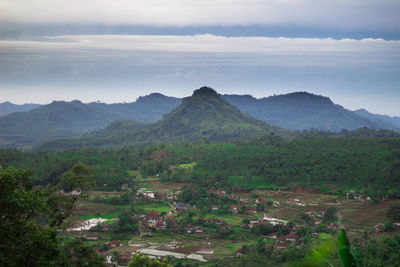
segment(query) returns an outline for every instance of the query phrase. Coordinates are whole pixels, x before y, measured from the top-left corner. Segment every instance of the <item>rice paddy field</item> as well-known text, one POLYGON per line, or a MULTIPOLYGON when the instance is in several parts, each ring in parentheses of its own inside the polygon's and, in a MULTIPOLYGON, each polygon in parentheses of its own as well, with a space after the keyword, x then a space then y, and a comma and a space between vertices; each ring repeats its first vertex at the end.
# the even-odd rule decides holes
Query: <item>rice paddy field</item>
MULTIPOLYGON (((304 224, 300 219, 300 214, 305 212, 312 211, 320 213, 331 207, 335 207, 341 215, 341 220, 336 222, 342 225, 347 231, 350 239, 360 238, 364 230, 376 235, 373 227, 378 223, 385 223, 387 220, 385 216, 389 207, 396 203, 400 203, 400 200, 386 200, 376 204, 359 202, 361 201, 339 196, 324 194, 301 192, 265 190, 260 189, 238 194, 234 197, 240 198, 250 205, 255 205, 256 198, 278 202, 276 206, 265 204, 266 210, 252 214, 236 214, 230 213, 224 214, 212 212, 205 213, 204 218, 212 217, 224 220, 235 232, 226 238, 222 238, 212 231, 197 234, 154 232, 152 237, 141 237, 133 233, 122 236, 123 245, 103 252, 104 256, 109 256, 115 251, 121 253, 127 252, 132 253, 142 248, 160 249, 189 255, 194 253, 200 255, 207 261, 234 256, 236 251, 244 245, 255 244, 260 237, 249 230, 242 227, 242 223, 244 219, 252 220, 262 218, 265 214, 270 217, 293 222, 300 226, 304 224), (289 201, 289 199, 296 199, 298 204, 289 201)), ((108 223, 114 223, 123 209, 128 209, 131 205, 112 205, 95 202, 93 196, 116 196, 120 194, 115 192, 90 192, 89 197, 80 203, 68 222, 68 227, 75 226, 91 218, 102 218, 109 219, 108 223)), ((137 203, 133 205, 138 216, 144 216, 153 209, 159 213, 168 213, 172 209, 172 204, 162 199, 145 201, 147 203, 137 203)), ((166 193, 172 190, 179 190, 186 184, 180 183, 164 183, 156 179, 155 181, 143 181, 138 187, 147 187, 154 191, 166 193), (149 182, 152 186, 148 187, 149 182)), ((99 240, 87 242, 100 246, 110 241, 114 236, 110 233, 100 233, 99 240)), ((332 238, 331 233, 319 236, 323 239, 332 238)), ((81 235, 81 233, 65 233, 65 237, 76 235, 81 235)), ((265 239, 269 242, 275 242, 270 239, 265 239)))

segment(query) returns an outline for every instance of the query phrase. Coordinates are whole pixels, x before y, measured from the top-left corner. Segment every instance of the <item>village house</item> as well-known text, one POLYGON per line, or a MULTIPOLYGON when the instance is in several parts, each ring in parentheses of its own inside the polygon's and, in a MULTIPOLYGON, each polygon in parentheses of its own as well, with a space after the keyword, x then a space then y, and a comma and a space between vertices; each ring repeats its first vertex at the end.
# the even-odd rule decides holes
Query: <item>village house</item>
POLYGON ((145 237, 150 236, 151 238, 152 234, 152 231, 149 229, 145 229, 140 232, 140 237, 145 237))
POLYGON ((119 261, 123 263, 126 263, 130 261, 131 260, 131 256, 130 253, 122 253, 124 254, 120 254, 118 257, 119 261))
POLYGON ((314 224, 317 225, 321 224, 322 223, 322 219, 318 218, 313 218, 314 224))
POLYGON ((277 201, 273 201, 273 206, 276 208, 280 206, 280 203, 277 201))
POLYGON ((193 233, 194 228, 193 227, 193 226, 189 224, 190 225, 187 225, 185 229, 187 231, 185 232, 189 234, 193 233))
POLYGON ((101 230, 102 232, 106 232, 109 231, 109 226, 107 225, 103 225, 101 230))
POLYGON ((165 231, 166 229, 167 223, 165 221, 161 220, 160 220, 158 222, 157 220, 155 227, 156 231, 165 231))
POLYGON ((87 240, 97 240, 99 239, 99 235, 95 233, 93 234, 88 234, 84 235, 84 238, 87 240))
POLYGON ((176 193, 171 192, 171 193, 166 194, 166 199, 169 200, 173 200, 171 201, 176 200, 178 199, 178 194, 181 192, 174 192, 176 193))
POLYGON ((76 196, 80 196, 82 192, 82 189, 81 188, 77 188, 71 191, 67 191, 61 190, 61 194, 64 195, 76 196))
POLYGON ((237 214, 239 211, 238 207, 236 206, 232 206, 231 209, 232 213, 237 214))
POLYGON ((383 232, 385 228, 385 227, 383 223, 378 223, 378 224, 374 226, 375 233, 376 232, 383 232))
POLYGON ((298 238, 297 234, 293 232, 285 236, 285 240, 289 242, 296 242, 298 238))
POLYGON ((185 211, 191 206, 188 204, 184 203, 180 203, 176 205, 175 209, 175 213, 179 213, 183 211, 185 211))
POLYGON ((319 238, 319 233, 315 232, 314 232, 310 234, 312 235, 311 236, 314 238, 319 238))
POLYGON ((327 226, 328 230, 333 231, 337 231, 338 230, 338 226, 334 223, 331 223, 327 226))
POLYGON ((212 211, 214 211, 218 210, 218 206, 214 205, 212 205, 211 208, 212 211))
POLYGON ((155 198, 155 193, 151 191, 146 191, 143 193, 145 197, 153 199, 155 198))
POLYGON ((128 184, 122 184, 121 187, 121 191, 128 190, 129 188, 128 184))
POLYGON ((286 249, 288 246, 286 242, 284 241, 278 241, 277 245, 276 246, 277 249, 286 249))
POLYGON ((257 213, 257 209, 254 207, 252 206, 247 209, 247 213, 251 214, 254 213, 252 214, 257 213))
POLYGON ((147 214, 144 218, 144 222, 150 227, 154 228, 157 222, 158 221, 160 220, 160 216, 154 209, 152 210, 151 210, 149 214, 147 214))
POLYGON ((114 248, 121 246, 122 242, 119 240, 113 240, 109 242, 108 245, 109 247, 114 248))
POLYGON ((153 191, 147 190, 145 189, 147 188, 142 188, 137 191, 137 195, 143 194, 145 197, 153 199, 155 198, 155 193, 153 191))
POLYGON ((251 229, 252 228, 261 223, 260 222, 259 220, 252 220, 254 221, 250 221, 248 227, 249 228, 251 229))
POLYGON ((186 229, 186 233, 190 234, 195 233, 203 233, 204 231, 205 230, 201 227, 199 226, 195 226, 189 225, 187 227, 186 225, 185 231, 186 229))
POLYGON ((278 235, 278 233, 276 232, 272 233, 270 233, 267 237, 271 238, 272 239, 276 239, 278 235))
POLYGON ((215 194, 219 196, 217 197, 224 197, 226 194, 226 192, 222 190, 223 191, 217 190, 210 190, 210 192, 215 194))
POLYGON ((196 233, 203 233, 204 231, 204 229, 203 228, 199 226, 195 226, 194 231, 196 233))
POLYGON ((217 218, 215 220, 214 218, 214 223, 218 225, 221 225, 224 221, 224 220, 217 218))

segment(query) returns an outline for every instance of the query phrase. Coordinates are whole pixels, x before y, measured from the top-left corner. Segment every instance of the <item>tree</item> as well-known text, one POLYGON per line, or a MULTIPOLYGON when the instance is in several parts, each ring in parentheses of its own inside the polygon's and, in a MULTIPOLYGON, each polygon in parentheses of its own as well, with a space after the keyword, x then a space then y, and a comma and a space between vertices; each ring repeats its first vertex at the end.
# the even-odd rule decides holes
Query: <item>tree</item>
POLYGON ((329 221, 335 219, 337 215, 337 211, 336 208, 332 207, 329 207, 325 212, 324 216, 324 220, 329 221))
POLYGON ((266 246, 265 242, 263 238, 262 238, 258 240, 257 247, 257 253, 262 254, 264 254, 266 251, 266 246))
POLYGON ((157 259, 151 259, 147 256, 144 255, 140 253, 133 255, 132 258, 131 262, 128 265, 128 267, 172 267, 172 265, 168 264, 165 258, 164 259, 160 261, 157 259))
MULTIPOLYGON (((63 222, 72 211, 81 196, 72 196, 62 195, 58 192, 61 186, 48 186, 42 190, 32 187, 29 170, 18 170, 12 167, 3 170, 0 167, 0 266, 74 266, 71 262, 72 258, 63 252, 67 249, 71 249, 71 244, 62 244, 57 237, 57 231, 60 230, 63 222)), ((89 252, 90 248, 80 246, 76 243, 77 246, 75 252, 80 251, 79 253, 85 256, 85 265, 90 266, 102 266, 101 262, 105 262, 95 253, 89 252), (91 262, 97 263, 91 265, 91 262)), ((87 176, 82 176, 82 190, 86 190, 84 184, 89 185, 85 180, 87 176)))

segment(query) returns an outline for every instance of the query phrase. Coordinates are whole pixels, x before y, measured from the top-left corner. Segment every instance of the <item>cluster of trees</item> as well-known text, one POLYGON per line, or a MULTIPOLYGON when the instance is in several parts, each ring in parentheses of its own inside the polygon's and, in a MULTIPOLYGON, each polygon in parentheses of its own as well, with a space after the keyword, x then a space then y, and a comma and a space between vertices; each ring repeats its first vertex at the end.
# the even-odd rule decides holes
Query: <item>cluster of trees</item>
POLYGON ((121 185, 132 182, 133 178, 128 175, 129 170, 139 170, 145 175, 153 175, 160 174, 163 181, 171 181, 190 182, 207 187, 222 188, 228 191, 261 188, 289 188, 295 185, 303 185, 317 188, 324 192, 342 194, 351 189, 378 198, 384 195, 396 198, 400 197, 400 139, 368 138, 309 138, 286 141, 276 137, 272 137, 244 143, 189 143, 169 145, 131 147, 118 150, 100 149, 90 149, 75 151, 53 153, 49 152, 33 153, 10 149, 0 149, 0 165, 6 167, 11 165, 20 168, 32 168, 32 181, 34 185, 58 184, 61 174, 79 161, 93 168, 96 173, 96 188, 100 190, 119 190, 121 185), (192 162, 196 162, 193 168, 187 169, 177 167, 173 169, 170 167, 192 162), (333 189, 329 185, 336 185, 337 189, 333 189))
POLYGON ((93 171, 83 165, 78 163, 62 175, 60 183, 55 186, 49 185, 40 189, 32 186, 29 170, 19 170, 12 167, 5 169, 0 168, 0 266, 105 266, 104 258, 100 256, 90 247, 78 240, 66 241, 61 240, 56 233, 63 228, 65 219, 72 213, 79 199, 85 195, 85 191, 93 185, 93 171), (60 194, 61 187, 68 187, 74 189, 80 188, 83 192, 79 196, 64 195, 60 194))
MULTIPOLYGON (((317 188, 325 192, 338 193, 344 193, 351 189, 355 189, 359 192, 378 198, 385 194, 396 198, 400 197, 400 182, 399 178, 400 168, 400 140, 392 139, 361 139, 353 138, 347 139, 325 138, 315 139, 298 139, 287 142, 283 141, 273 144, 259 144, 255 145, 245 144, 212 144, 198 147, 199 154, 197 158, 197 163, 190 174, 185 177, 185 181, 206 185, 211 185, 224 188, 228 190, 238 190, 260 188, 274 188, 278 187, 289 188, 294 185, 304 185, 317 188), (337 190, 326 185, 336 185, 337 190)), ((186 151, 190 154, 194 147, 190 147, 186 151)), ((168 171, 162 175, 168 175, 168 171)), ((175 178, 172 174, 170 179, 175 178)), ((174 149, 169 148, 168 152, 174 149)))

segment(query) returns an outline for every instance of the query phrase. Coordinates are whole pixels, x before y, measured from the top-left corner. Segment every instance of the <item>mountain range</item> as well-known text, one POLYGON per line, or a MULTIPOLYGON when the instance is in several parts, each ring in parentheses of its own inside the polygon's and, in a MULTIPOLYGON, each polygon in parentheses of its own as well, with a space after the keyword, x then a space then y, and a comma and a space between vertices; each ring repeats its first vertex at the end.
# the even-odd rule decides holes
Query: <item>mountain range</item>
POLYGON ((195 142, 203 140, 212 141, 221 141, 248 140, 269 135, 287 136, 289 132, 280 128, 266 124, 241 111, 236 107, 223 100, 221 96, 213 89, 208 87, 203 87, 194 91, 191 97, 182 98, 182 103, 168 114, 164 115, 162 120, 151 124, 137 123, 130 121, 119 121, 102 130, 87 134, 79 138, 52 141, 38 147, 38 150, 76 149, 84 147, 102 146, 105 147, 121 147, 129 145, 166 143, 185 142, 195 142))
POLYGON ((25 146, 40 143, 45 141, 76 136, 105 127, 116 120, 132 120, 140 122, 153 122, 161 119, 163 114, 168 113, 180 103, 182 99, 169 97, 156 93, 146 96, 138 98, 136 102, 130 103, 107 104, 94 102, 86 104, 76 100, 71 102, 59 101, 55 101, 50 104, 41 106, 28 112, 16 112, 0 117, 0 146, 25 146))
POLYGON ((77 100, 71 102, 57 101, 33 109, 27 112, 16 112, 0 117, 0 147, 30 146, 53 140, 81 136, 86 139, 87 146, 92 142, 106 144, 111 140, 122 138, 119 143, 131 143, 129 136, 134 135, 139 142, 160 141, 193 141, 202 138, 216 141, 255 137, 276 131, 282 134, 282 128, 292 130, 317 129, 327 131, 338 132, 343 129, 352 130, 364 127, 400 131, 399 117, 392 117, 372 114, 364 110, 352 111, 345 109, 341 106, 333 103, 328 97, 320 96, 304 92, 299 92, 258 99, 248 95, 220 95, 210 88, 204 87, 195 91, 193 96, 182 99, 155 93, 139 98, 134 102, 128 103, 107 104, 95 102, 85 104, 77 100), (146 133, 147 137, 138 135, 137 131, 142 131, 150 127, 151 131, 146 133), (250 130, 245 130, 250 125, 250 130))
POLYGON ((312 94, 305 92, 296 92, 283 95, 276 95, 265 98, 257 99, 251 96, 231 95, 223 95, 224 99, 250 115, 269 124, 292 130, 317 129, 338 132, 343 129, 352 130, 364 127, 380 129, 400 130, 393 125, 381 120, 377 120, 371 117, 366 117, 346 109, 339 105, 335 104, 327 97, 312 94))
POLYGON ((24 112, 29 111, 42 105, 38 104, 26 104, 20 105, 14 104, 8 101, 5 102, 1 103, 0 104, 0 116, 3 116, 11 113, 18 112, 24 112))

